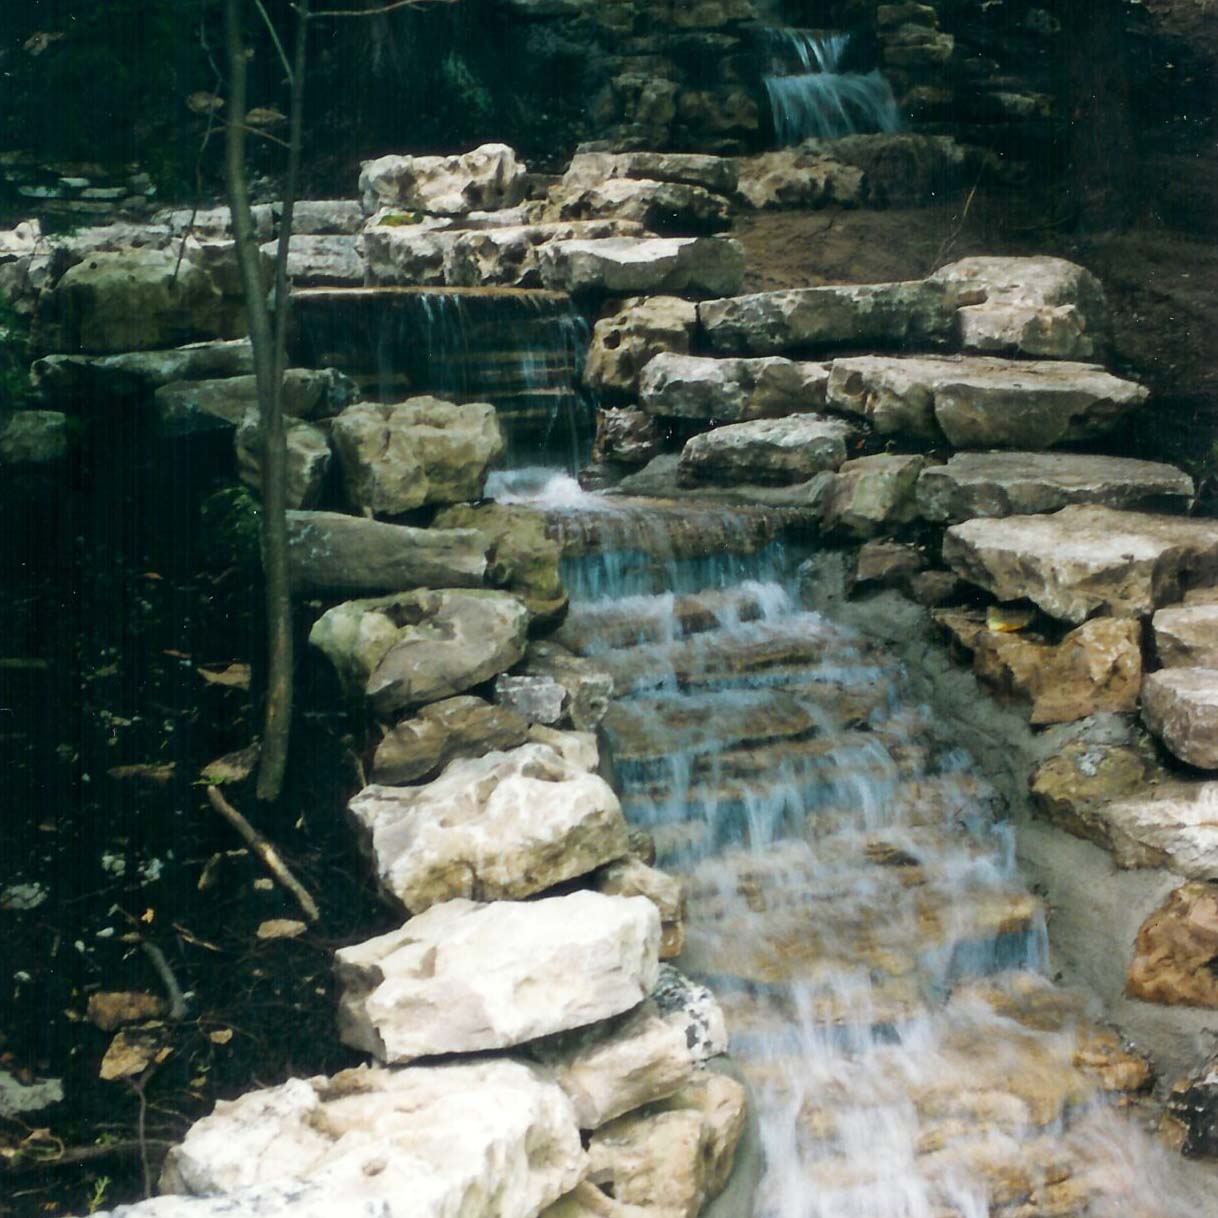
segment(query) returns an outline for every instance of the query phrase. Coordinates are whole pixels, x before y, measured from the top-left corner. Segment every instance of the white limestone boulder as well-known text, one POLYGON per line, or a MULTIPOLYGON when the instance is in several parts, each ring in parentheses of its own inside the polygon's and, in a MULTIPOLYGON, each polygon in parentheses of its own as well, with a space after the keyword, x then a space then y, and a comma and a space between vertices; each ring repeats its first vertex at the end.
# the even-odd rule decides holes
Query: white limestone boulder
POLYGON ((966 452, 953 455, 945 464, 927 466, 918 480, 917 495, 920 514, 930 521, 954 523, 973 518, 1045 513, 1076 503, 1090 503, 1121 509, 1187 504, 1195 493, 1192 479, 1183 471, 1162 463, 1080 453, 994 452, 966 452))
POLYGON ((1053 617, 1078 624, 1096 612, 1118 616, 1146 616, 1162 605, 1178 601, 1184 585, 1218 585, 1218 522, 1122 511, 1097 506, 1077 505, 1046 515, 971 520, 948 528, 943 541, 943 559, 961 578, 984 588, 1002 602, 1028 598, 1053 617))
POLYGON ((669 238, 618 237, 549 242, 540 251, 541 275, 545 287, 578 295, 688 294, 700 296, 722 296, 738 290, 744 275, 744 253, 736 241, 714 237, 669 238))
POLYGON ((1178 667, 1160 670, 1147 676, 1142 687, 1142 717, 1150 731, 1162 741, 1173 755, 1191 765, 1204 769, 1218 769, 1218 668, 1178 667))
POLYGON ((547 213, 559 220, 618 218, 638 222, 649 231, 662 235, 699 235, 717 233, 731 226, 731 209, 729 200, 698 185, 629 178, 615 178, 594 185, 570 187, 562 184, 551 193, 547 213))
POLYGON ((1192 667, 1218 669, 1218 603, 1172 606, 1160 610, 1152 617, 1152 632, 1156 657, 1163 668, 1192 667))
POLYGON ((594 882, 596 890, 609 895, 642 896, 652 901, 660 912, 662 932, 660 951, 661 960, 673 959, 680 955, 685 939, 684 921, 686 906, 686 890, 683 880, 631 856, 617 861, 598 872, 594 882))
POLYGON ((1096 366, 1063 361, 1016 361, 987 357, 916 358, 865 356, 835 360, 829 383, 828 400, 831 407, 866 418, 882 434, 907 434, 932 440, 944 437, 955 447, 1041 449, 1104 435, 1149 397, 1146 388, 1118 378, 1096 366))
POLYGON ((693 437, 683 449, 678 470, 680 481, 686 485, 718 484, 786 485, 806 481, 819 473, 838 469, 847 458, 846 444, 854 429, 846 422, 813 413, 732 424, 693 437))
POLYGON ((339 1038, 387 1063, 402 1064, 424 1056, 507 1048, 619 1015, 643 1001, 658 982, 659 914, 644 898, 609 897, 587 891, 533 901, 480 904, 460 899, 433 907, 398 930, 336 953, 336 972, 342 991, 339 1009, 339 1038))
POLYGON ((1119 865, 1127 867, 1165 867, 1187 877, 1200 880, 1218 881, 1218 782, 1162 781, 1152 788, 1104 803, 1091 814, 1102 839, 1113 852, 1119 865))
MULTIPOLYGON (((313 507, 319 499, 331 464, 332 454, 329 441, 321 428, 302 420, 288 419, 285 424, 286 464, 286 505, 293 510, 313 507)), ((248 409, 235 433, 234 440, 239 474, 244 484, 261 493, 261 432, 258 411, 248 409)))
MULTIPOLYGON (((294 231, 289 243, 288 276, 296 287, 322 286, 363 286, 366 275, 362 240, 354 234, 307 234, 294 231)), ((263 257, 274 259, 278 253, 278 241, 262 246, 263 257)))
POLYGON ((678 297, 656 296, 632 299, 625 302, 618 312, 596 322, 584 372, 584 382, 591 389, 623 399, 633 399, 637 396, 640 373, 653 358, 663 352, 688 355, 697 326, 697 306, 678 297))
POLYGON ((387 156, 362 163, 359 184, 363 211, 370 214, 383 206, 444 216, 459 216, 474 211, 514 207, 526 194, 527 170, 510 147, 502 144, 484 144, 464 154, 453 156, 387 156))
POLYGON ((527 744, 515 749, 452 762, 438 779, 419 787, 368 786, 351 800, 349 809, 367 845, 382 890, 414 914, 457 897, 493 901, 525 898, 590 872, 628 853, 628 831, 616 794, 600 776, 586 772, 542 744, 527 744))
POLYGON ((160 1188, 174 1195, 125 1210, 133 1216, 290 1214, 400 1218, 529 1218, 580 1183, 586 1162, 572 1108, 562 1090, 535 1068, 518 1061, 497 1060, 405 1070, 351 1069, 330 1078, 294 1079, 283 1085, 218 1103, 213 1114, 196 1123, 167 1159, 160 1188), (180 1204, 185 1197, 207 1197, 196 1204, 180 1204))
POLYGON ((719 195, 730 196, 736 188, 738 177, 738 165, 734 159, 702 154, 639 151, 635 152, 599 152, 579 153, 573 158, 563 179, 565 189, 595 186, 616 179, 637 179, 693 185, 719 195))
POLYGON ((648 414, 660 417, 689 419, 720 424, 813 411, 824 407, 830 370, 820 363, 798 363, 777 356, 757 359, 720 359, 666 353, 657 355, 644 368, 639 384, 639 405, 648 414))

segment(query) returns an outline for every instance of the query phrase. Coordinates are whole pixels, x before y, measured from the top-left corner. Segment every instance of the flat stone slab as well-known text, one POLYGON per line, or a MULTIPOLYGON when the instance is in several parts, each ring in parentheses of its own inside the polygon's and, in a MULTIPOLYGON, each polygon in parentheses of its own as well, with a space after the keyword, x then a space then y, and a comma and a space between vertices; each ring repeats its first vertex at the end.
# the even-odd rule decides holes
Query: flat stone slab
POLYGON ((336 973, 343 992, 339 1009, 339 1035, 345 1043, 390 1064, 403 1064, 424 1056, 507 1048, 619 1015, 639 1004, 655 988, 659 970, 660 914, 648 899, 609 896, 585 891, 534 901, 481 904, 459 899, 433 907, 398 930, 336 952, 336 973))
POLYGON ((1159 610, 1152 619, 1152 630, 1156 655, 1163 668, 1192 667, 1218 669, 1218 603, 1174 606, 1159 610))
POLYGON ((882 434, 909 434, 934 441, 944 436, 954 447, 1039 449, 1104 435, 1150 396, 1144 387, 1116 377, 1097 366, 1064 361, 1020 361, 977 356, 918 358, 867 356, 835 360, 829 382, 828 400, 830 407, 866 418, 882 434))
POLYGON ((455 897, 501 900, 527 897, 588 873, 629 853, 628 829, 615 793, 603 779, 567 761, 546 745, 530 744, 511 750, 451 763, 437 780, 419 787, 365 787, 348 806, 367 843, 382 890, 414 914, 455 897))
POLYGON ((363 1218, 373 1213, 388 1218, 528 1218, 576 1186, 587 1167, 572 1106, 563 1091, 535 1067, 519 1061, 497 1060, 392 1071, 367 1067, 345 1071, 331 1078, 294 1079, 276 1088, 251 1092, 233 1101, 219 1101, 213 1114, 197 1122, 168 1156, 160 1187, 170 1195, 115 1211, 133 1218, 203 1218, 210 1215, 363 1218))
POLYGON ((711 237, 675 238, 614 237, 596 240, 551 241, 539 250, 542 281, 547 288, 577 295, 618 295, 666 293, 686 293, 702 296, 724 296, 740 288, 744 272, 744 253, 737 241, 711 237))
POLYGON ((798 363, 779 357, 752 359, 717 359, 678 354, 659 354, 646 365, 639 383, 640 406, 648 415, 723 423, 733 423, 824 408, 829 368, 819 363, 798 363))
POLYGON ((1090 817, 1100 826, 1119 864, 1128 867, 1163 866, 1192 879, 1218 881, 1218 782, 1163 782, 1141 794, 1105 803, 1090 817))
POLYGON ((812 413, 732 424, 695 436, 686 445, 680 458, 679 479, 688 486, 703 483, 781 485, 804 482, 820 472, 836 470, 846 461, 846 443, 854 429, 846 422, 812 413))
POLYGON ((1190 475, 1163 463, 1077 453, 999 452, 968 452, 954 455, 946 464, 927 466, 918 480, 917 497, 920 514, 929 521, 954 523, 973 518, 1048 513, 1072 504, 1094 504, 1123 509, 1163 506, 1167 500, 1181 505, 1193 497, 1194 485, 1190 475))
POLYGON ((1205 769, 1218 769, 1218 668, 1165 668, 1147 676, 1142 688, 1142 716, 1149 730, 1160 738, 1173 755, 1191 765, 1205 769))
POLYGON ((1077 624, 1097 612, 1117 616, 1147 616, 1160 606, 1179 601, 1185 583, 1207 586, 1218 583, 1218 522, 1121 511, 1105 507, 1078 505, 1052 514, 971 520, 948 528, 943 541, 943 560, 964 580, 983 587, 1002 602, 1028 598, 1050 615, 1077 624))

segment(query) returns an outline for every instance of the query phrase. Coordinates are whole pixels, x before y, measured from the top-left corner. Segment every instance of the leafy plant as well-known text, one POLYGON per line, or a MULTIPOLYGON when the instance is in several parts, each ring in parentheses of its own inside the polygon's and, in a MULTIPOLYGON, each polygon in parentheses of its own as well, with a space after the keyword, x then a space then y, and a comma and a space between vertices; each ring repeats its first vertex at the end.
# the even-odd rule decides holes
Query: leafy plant
POLYGON ((0 300, 0 409, 17 409, 29 399, 32 389, 29 377, 29 324, 27 319, 19 314, 6 302, 0 300))

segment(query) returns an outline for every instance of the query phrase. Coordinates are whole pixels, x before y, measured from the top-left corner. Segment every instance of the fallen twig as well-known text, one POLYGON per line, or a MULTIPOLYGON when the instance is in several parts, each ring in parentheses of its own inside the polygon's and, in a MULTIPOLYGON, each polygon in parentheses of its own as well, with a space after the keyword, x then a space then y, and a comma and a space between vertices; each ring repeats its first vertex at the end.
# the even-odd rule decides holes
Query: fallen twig
POLYGON ((12 1175, 35 1172, 51 1168, 76 1166, 104 1159, 142 1155, 146 1152, 159 1153, 167 1152, 172 1146, 173 1142, 157 1139, 145 1139, 142 1144, 137 1138, 90 1146, 67 1148, 53 1155, 43 1156, 27 1153, 19 1154, 0 1167, 0 1175, 12 1175))
POLYGON ((208 797, 214 809, 234 828, 250 848, 264 864, 275 880, 293 895, 309 922, 317 922, 320 917, 320 911, 315 901, 282 860, 273 845, 259 833, 227 799, 217 787, 208 787, 208 797))
POLYGON ((164 987, 170 1002, 168 1017, 171 1021, 178 1022, 185 1018, 187 1013, 187 1004, 182 991, 162 951, 155 945, 145 940, 141 942, 141 947, 150 960, 164 987))

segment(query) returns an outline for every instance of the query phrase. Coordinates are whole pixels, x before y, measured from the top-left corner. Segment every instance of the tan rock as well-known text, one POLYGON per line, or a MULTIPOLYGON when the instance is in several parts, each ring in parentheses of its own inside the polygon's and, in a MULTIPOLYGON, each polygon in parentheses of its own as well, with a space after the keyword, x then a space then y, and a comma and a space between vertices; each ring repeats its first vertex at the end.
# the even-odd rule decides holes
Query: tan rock
POLYGON ((1204 769, 1218 769, 1218 668, 1166 668, 1147 676, 1142 692, 1142 715, 1147 726, 1179 760, 1204 769))
POLYGON ((918 512, 915 494, 919 477, 927 459, 918 455, 881 454, 847 461, 840 466, 829 489, 823 510, 825 528, 861 539, 877 535, 916 520, 918 512))
POLYGON ((165 1003, 156 996, 142 991, 105 991, 95 993, 89 996, 86 1016, 90 1022, 103 1031, 114 1031, 126 1024, 137 1023, 160 1016, 164 1013, 165 1003))
POLYGON ((1218 1008, 1218 973, 1214 970, 1218 957, 1218 885, 1194 882, 1182 886, 1171 893, 1163 905, 1148 918, 1139 931, 1127 979, 1127 992, 1131 997, 1169 1005, 1188 1005, 1218 1008))
POLYGON ((838 469, 846 459, 846 444, 854 429, 843 421, 814 414, 804 414, 732 424, 694 437, 686 444, 681 456, 678 476, 686 486, 709 483, 783 485, 806 481, 818 473, 838 469))
POLYGON ((616 237, 597 240, 561 240, 548 243, 540 249, 541 275, 546 287, 579 295, 609 295, 686 293, 702 296, 725 295, 738 289, 745 273, 742 247, 732 240, 713 237, 671 238, 616 237))
POLYGON ((685 939, 684 919, 686 899, 685 886, 682 880, 650 865, 637 858, 632 857, 614 862, 600 871, 595 878, 595 890, 606 894, 628 896, 642 896, 652 901, 661 916, 661 932, 660 960, 673 959, 680 955, 685 939))
MULTIPOLYGON (((323 429, 302 420, 288 420, 285 425, 286 439, 286 505, 291 510, 314 507, 319 498, 332 460, 330 444, 323 429)), ((249 410, 234 433, 239 475, 245 484, 260 493, 261 489, 261 431, 257 411, 249 410)))
POLYGON ((384 205, 439 215, 463 215, 473 211, 513 207, 525 196, 527 168, 518 161, 513 149, 501 144, 486 144, 460 156, 386 156, 362 164, 359 187, 365 212, 370 214, 384 205))
POLYGON ((1218 669, 1218 603, 1171 606, 1156 612, 1152 619, 1152 632, 1156 656, 1163 668, 1192 667, 1218 669))
POLYGON ((590 388, 633 400, 637 394, 640 373, 651 359, 662 352, 688 354, 697 324, 696 305, 676 297, 655 296, 627 300, 618 313, 596 322, 584 372, 584 381, 590 388))
POLYGON ((824 364, 798 363, 776 357, 757 359, 717 359, 665 353, 658 355, 646 365, 639 382, 640 407, 648 414, 661 417, 690 419, 720 424, 813 411, 824 406, 829 372, 824 364))

